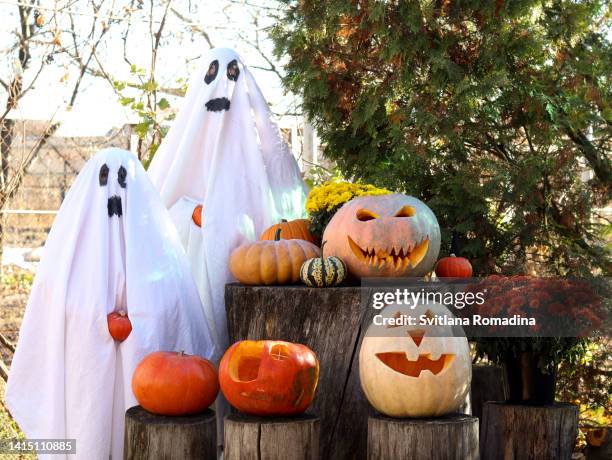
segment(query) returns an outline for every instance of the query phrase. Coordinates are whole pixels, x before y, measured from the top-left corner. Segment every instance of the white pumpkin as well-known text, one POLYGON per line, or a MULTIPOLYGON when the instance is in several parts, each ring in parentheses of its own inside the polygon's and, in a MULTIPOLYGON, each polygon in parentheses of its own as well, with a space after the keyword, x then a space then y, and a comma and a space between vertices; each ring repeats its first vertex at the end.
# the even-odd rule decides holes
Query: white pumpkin
MULTIPOLYGON (((359 356, 359 369, 362 388, 371 405, 381 413, 394 417, 433 417, 457 411, 466 398, 471 383, 471 362, 469 345, 462 328, 441 325, 389 326, 372 324, 368 329, 362 343, 359 356)), ((382 318, 400 318, 404 315, 414 316, 418 322, 420 316, 455 318, 443 305, 435 304, 420 305, 413 310, 406 306, 390 306, 384 309, 381 314, 382 318)))
POLYGON ((423 276, 432 270, 439 254, 441 237, 439 225, 435 216, 430 208, 417 198, 401 194, 391 194, 375 196, 364 196, 351 200, 338 210, 325 229, 323 239, 326 243, 326 255, 338 257, 345 261, 351 274, 356 277, 394 277, 423 276))

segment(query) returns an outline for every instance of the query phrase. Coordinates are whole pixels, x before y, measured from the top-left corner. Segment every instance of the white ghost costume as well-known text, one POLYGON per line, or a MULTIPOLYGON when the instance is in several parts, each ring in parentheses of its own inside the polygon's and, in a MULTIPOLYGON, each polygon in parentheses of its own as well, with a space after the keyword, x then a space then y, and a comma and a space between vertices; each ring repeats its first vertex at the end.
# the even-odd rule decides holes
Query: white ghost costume
MULTIPOLYGON (((6 389, 6 406, 29 439, 76 439, 76 458, 91 460, 123 459, 124 411, 137 404, 131 389, 131 380, 134 369, 146 354, 160 350, 179 350, 209 358, 216 354, 187 259, 169 215, 139 161, 132 153, 117 149, 107 149, 97 154, 84 166, 67 195, 49 233, 26 310, 6 389), (126 340, 119 344, 109 335, 107 314, 122 309, 127 311, 133 329, 126 340)), ((68 458, 61 455, 49 455, 53 459, 68 458)))
POLYGON ((228 266, 231 251, 244 242, 257 239, 264 229, 283 218, 290 219, 304 217, 307 189, 303 181, 296 161, 283 140, 277 126, 271 119, 271 112, 254 78, 235 51, 223 48, 211 50, 203 60, 202 67, 192 80, 177 118, 152 161, 148 171, 172 217, 188 255, 208 322, 218 350, 222 353, 228 345, 226 317, 224 302, 224 285, 232 279, 228 266), (192 220, 192 214, 197 204, 203 204, 202 227, 198 227, 192 220))

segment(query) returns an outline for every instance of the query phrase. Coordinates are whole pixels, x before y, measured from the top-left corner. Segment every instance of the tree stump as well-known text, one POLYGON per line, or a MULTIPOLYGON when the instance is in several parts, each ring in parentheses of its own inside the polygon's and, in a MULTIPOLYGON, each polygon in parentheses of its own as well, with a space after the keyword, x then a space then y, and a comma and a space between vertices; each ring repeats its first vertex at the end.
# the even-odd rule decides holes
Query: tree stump
POLYGON ((418 419, 401 419, 391 418, 380 415, 369 417, 368 423, 367 454, 369 460, 475 460, 479 458, 478 427, 478 418, 463 414, 450 414, 442 417, 418 419))
POLYGON ((152 459, 175 460, 195 459, 216 460, 217 456, 215 413, 210 409, 200 414, 189 416, 170 417, 151 414, 138 405, 131 408, 126 412, 124 446, 124 460, 147 460, 152 459))
POLYGON ((319 443, 320 427, 319 418, 311 415, 304 415, 288 418, 281 418, 257 417, 239 413, 235 413, 225 417, 224 429, 225 435, 224 460, 319 460, 319 443))
POLYGON ((374 413, 362 392, 359 379, 358 352, 362 337, 376 312, 373 308, 368 308, 367 302, 362 302, 362 292, 359 286, 336 287, 322 289, 303 286, 246 286, 238 284, 227 284, 225 292, 225 297, 230 343, 246 339, 258 340, 275 339, 305 344, 316 353, 320 363, 320 371, 318 387, 312 406, 308 411, 318 414, 321 420, 320 459, 364 459, 366 455, 367 417, 374 413))
POLYGON ((502 366, 497 366, 481 364, 477 364, 472 366, 472 378, 471 387, 469 395, 469 413, 477 417, 482 422, 483 409, 485 402, 503 402, 507 400, 509 393, 505 370, 502 366))
POLYGON ((515 460, 562 460, 571 458, 578 429, 578 407, 570 404, 559 404, 544 406, 513 405, 501 403, 487 402, 484 406, 480 444, 481 459, 486 460, 510 459, 515 460))

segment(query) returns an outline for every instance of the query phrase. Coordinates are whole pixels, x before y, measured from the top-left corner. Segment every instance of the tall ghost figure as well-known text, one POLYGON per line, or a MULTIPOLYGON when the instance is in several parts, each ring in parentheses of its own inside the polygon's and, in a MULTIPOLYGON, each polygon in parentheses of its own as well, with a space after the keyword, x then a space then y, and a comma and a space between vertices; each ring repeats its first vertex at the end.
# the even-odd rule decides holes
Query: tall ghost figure
MULTIPOLYGON (((94 460, 122 459, 125 410, 137 404, 131 389, 131 377, 136 366, 147 353, 160 350, 179 350, 209 358, 216 354, 185 254, 167 211, 137 158, 131 153, 115 148, 100 152, 87 162, 64 200, 47 239, 43 255, 26 309, 7 385, 6 402, 11 413, 28 438, 59 438, 76 439, 76 458, 94 460), (119 309, 127 312, 133 328, 127 339, 120 343, 113 340, 108 330, 107 315, 119 309)), ((55 460, 63 456, 51 455, 55 460)))
POLYGON ((305 212, 306 186, 302 180, 297 163, 282 139, 266 102, 253 77, 236 52, 230 49, 213 49, 203 60, 203 66, 191 81, 182 107, 177 118, 151 163, 149 173, 165 204, 169 208, 191 262, 192 269, 215 342, 221 351, 228 346, 227 329, 224 304, 224 284, 231 280, 228 263, 230 252, 243 242, 256 239, 265 228, 283 218, 288 219, 303 217, 305 212), (197 204, 203 205, 202 224, 199 228, 191 218, 197 204))

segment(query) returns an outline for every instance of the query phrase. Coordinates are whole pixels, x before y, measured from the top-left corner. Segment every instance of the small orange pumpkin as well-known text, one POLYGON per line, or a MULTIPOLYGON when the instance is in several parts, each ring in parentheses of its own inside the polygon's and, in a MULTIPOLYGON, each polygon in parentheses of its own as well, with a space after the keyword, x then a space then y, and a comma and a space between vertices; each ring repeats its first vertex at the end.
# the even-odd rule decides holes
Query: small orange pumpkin
POLYGON ((121 311, 111 313, 107 315, 107 323, 110 335, 112 336, 114 340, 121 342, 127 339, 132 330, 132 326, 128 316, 124 310, 119 310, 121 311))
POLYGON ((264 416, 287 416, 303 413, 311 404, 317 387, 319 372, 319 363, 314 352, 304 345, 280 341, 267 340, 257 341, 245 340, 233 344, 226 352, 221 360, 219 372, 220 385, 224 395, 232 406, 245 413, 264 416))
POLYGON ((193 213, 192 214, 192 219, 195 224, 199 227, 203 226, 202 225, 202 220, 203 206, 201 205, 197 205, 194 209, 193 213))
POLYGON ((260 240, 274 240, 276 232, 280 227, 282 233, 281 239, 299 239, 308 241, 319 246, 319 241, 309 230, 310 221, 307 219, 299 219, 288 221, 286 219, 282 219, 280 223, 274 225, 265 230, 261 235, 260 240))
POLYGON ((589 446, 596 447, 601 447, 606 441, 608 437, 609 432, 609 428, 605 427, 599 427, 601 428, 596 428, 588 430, 586 436, 586 441, 589 446))
POLYGON ((208 408, 215 400, 219 389, 217 370, 211 362, 197 355, 188 355, 182 352, 167 352, 161 351, 149 354, 140 363, 134 372, 132 380, 132 390, 139 404, 148 411, 160 415, 175 416, 199 413, 208 408))
POLYGON ((471 277, 473 272, 471 264, 468 259, 456 256, 452 253, 449 257, 445 257, 439 260, 435 268, 436 275, 440 278, 467 278, 471 277))
POLYGON ((274 241, 263 240, 252 243, 246 243, 238 247, 231 253, 229 265, 230 271, 241 283, 251 285, 277 285, 297 283, 300 278, 300 268, 306 260, 321 256, 321 250, 314 244, 304 240, 298 239, 285 240, 280 238, 281 231, 279 227, 276 231, 276 236, 274 241))

